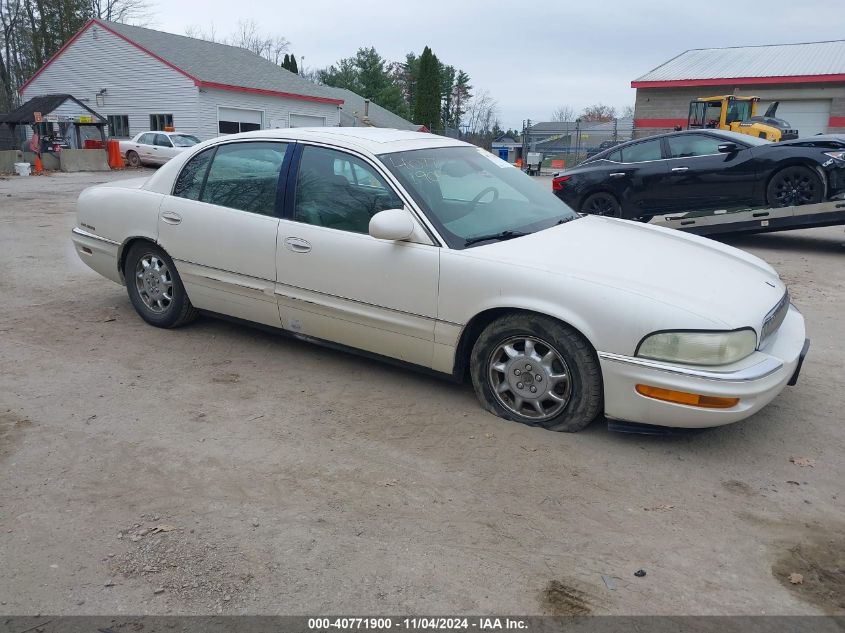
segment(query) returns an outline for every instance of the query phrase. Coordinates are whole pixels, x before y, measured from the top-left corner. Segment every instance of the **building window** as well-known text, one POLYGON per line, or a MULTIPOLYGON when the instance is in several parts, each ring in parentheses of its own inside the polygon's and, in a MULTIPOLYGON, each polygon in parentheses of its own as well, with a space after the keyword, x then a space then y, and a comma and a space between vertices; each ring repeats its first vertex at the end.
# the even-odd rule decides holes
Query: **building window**
POLYGON ((128 115, 108 115, 107 118, 110 136, 114 137, 129 138, 130 136, 128 115))
POLYGON ((150 114, 150 130, 157 131, 173 131, 173 114, 150 114))
POLYGON ((220 120, 218 129, 220 134, 233 134, 237 133, 257 130, 261 129, 260 124, 255 123, 231 121, 226 121, 220 120))

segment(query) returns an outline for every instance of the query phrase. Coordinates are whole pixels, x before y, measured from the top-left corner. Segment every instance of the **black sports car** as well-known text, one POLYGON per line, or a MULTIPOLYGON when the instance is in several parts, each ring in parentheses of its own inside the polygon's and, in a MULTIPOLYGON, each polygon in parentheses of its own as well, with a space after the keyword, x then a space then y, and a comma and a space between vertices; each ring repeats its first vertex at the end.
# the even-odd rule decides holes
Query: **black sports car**
POLYGON ((746 135, 720 130, 690 130, 654 136, 627 142, 600 153, 578 166, 554 176, 552 188, 554 192, 572 208, 583 213, 647 220, 656 215, 678 212, 768 206, 775 207, 816 203, 845 195, 845 135, 819 135, 774 143, 746 135))

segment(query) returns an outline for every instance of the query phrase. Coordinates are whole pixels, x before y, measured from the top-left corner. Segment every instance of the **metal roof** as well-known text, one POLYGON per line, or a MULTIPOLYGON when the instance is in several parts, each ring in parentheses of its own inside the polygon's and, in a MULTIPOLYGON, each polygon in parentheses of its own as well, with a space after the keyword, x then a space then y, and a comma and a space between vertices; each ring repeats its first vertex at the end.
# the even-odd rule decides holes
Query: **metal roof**
POLYGON ((45 117, 56 110, 67 101, 71 100, 81 108, 88 111, 99 122, 91 124, 100 125, 107 123, 105 118, 71 95, 67 94, 51 94, 36 97, 29 100, 13 111, 5 115, 0 115, 0 123, 5 123, 9 126, 31 124, 35 122, 35 113, 39 112, 45 117))
POLYGON ((546 134, 573 133, 577 130, 585 133, 591 131, 611 131, 615 129, 619 131, 627 130, 630 131, 633 127, 633 117, 622 117, 614 120, 604 121, 559 121, 539 122, 530 126, 528 133, 535 136, 546 134))
POLYGON ((648 87, 637 85, 647 82, 676 82, 694 80, 742 79, 749 78, 755 79, 773 78, 777 79, 796 78, 807 81, 845 80, 845 40, 819 42, 722 48, 693 49, 684 52, 633 81, 631 87, 648 87))

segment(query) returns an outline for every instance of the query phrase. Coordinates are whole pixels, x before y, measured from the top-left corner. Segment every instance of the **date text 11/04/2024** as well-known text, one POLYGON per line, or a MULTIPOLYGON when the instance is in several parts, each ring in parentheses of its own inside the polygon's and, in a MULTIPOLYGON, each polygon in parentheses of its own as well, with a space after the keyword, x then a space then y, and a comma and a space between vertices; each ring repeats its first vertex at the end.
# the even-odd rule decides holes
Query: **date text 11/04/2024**
POLYGON ((413 631, 430 630, 477 630, 482 631, 505 630, 526 630, 528 626, 527 622, 521 619, 494 617, 424 617, 402 618, 376 617, 337 617, 333 618, 308 618, 308 629, 316 631, 345 630, 353 631, 368 630, 384 630, 397 629, 413 631))

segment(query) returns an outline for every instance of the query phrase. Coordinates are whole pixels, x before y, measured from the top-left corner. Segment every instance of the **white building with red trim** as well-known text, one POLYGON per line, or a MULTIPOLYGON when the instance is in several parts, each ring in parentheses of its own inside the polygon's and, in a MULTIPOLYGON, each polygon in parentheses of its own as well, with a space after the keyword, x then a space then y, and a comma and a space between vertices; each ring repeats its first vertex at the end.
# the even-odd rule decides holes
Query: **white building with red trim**
POLYGON ((829 132, 845 132, 845 40, 794 44, 688 50, 631 82, 631 86, 637 90, 634 116, 635 135, 640 136, 666 131, 677 125, 686 127, 689 102, 695 98, 727 94, 754 95, 761 97, 761 114, 771 102, 780 101, 777 116, 788 121, 803 136, 829 132))
POLYGON ((22 101, 45 94, 68 93, 108 119, 112 136, 129 137, 143 131, 168 127, 206 139, 225 133, 268 128, 339 125, 343 100, 334 89, 315 84, 245 49, 134 26, 92 19, 20 89, 22 101))

